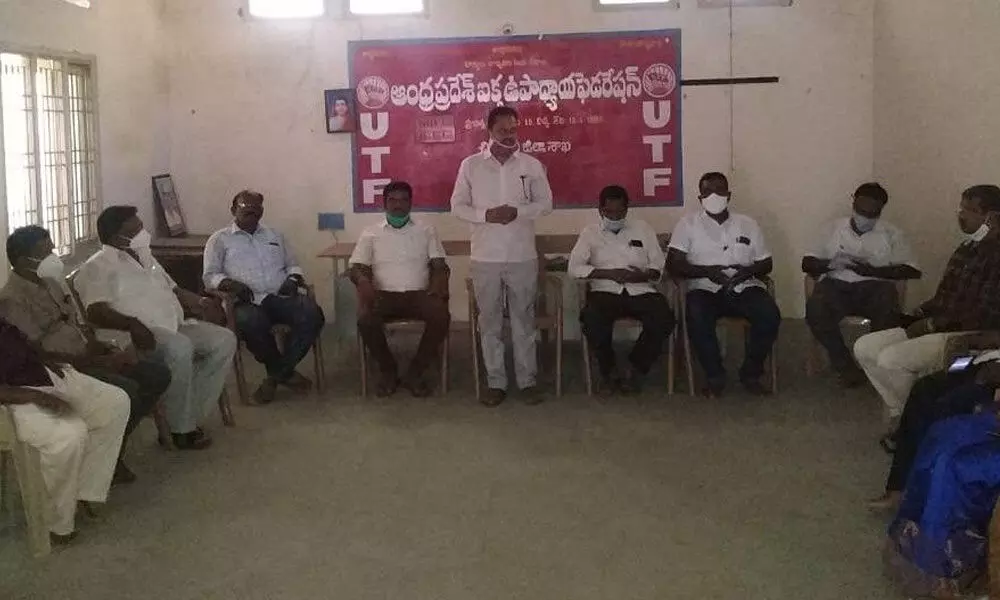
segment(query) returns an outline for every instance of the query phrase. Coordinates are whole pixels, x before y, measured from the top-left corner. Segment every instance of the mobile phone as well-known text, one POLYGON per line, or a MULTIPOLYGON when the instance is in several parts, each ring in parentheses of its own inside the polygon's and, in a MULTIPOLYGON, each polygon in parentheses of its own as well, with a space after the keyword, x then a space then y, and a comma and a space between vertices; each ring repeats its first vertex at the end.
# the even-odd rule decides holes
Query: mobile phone
POLYGON ((963 356, 955 359, 948 369, 948 373, 954 373, 963 371, 967 369, 972 363, 975 357, 973 356, 963 356))

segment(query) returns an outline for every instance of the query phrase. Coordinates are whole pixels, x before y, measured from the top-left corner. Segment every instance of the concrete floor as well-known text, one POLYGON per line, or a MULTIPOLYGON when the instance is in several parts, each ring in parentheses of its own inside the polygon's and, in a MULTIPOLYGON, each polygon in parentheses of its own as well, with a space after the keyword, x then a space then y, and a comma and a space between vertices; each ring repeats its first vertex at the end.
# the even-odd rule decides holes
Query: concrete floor
POLYGON ((844 394, 828 376, 807 381, 801 363, 801 343, 782 341, 781 394, 768 400, 732 395, 716 402, 661 394, 662 374, 655 375, 643 397, 602 402, 583 395, 578 348, 567 353, 569 395, 529 408, 513 398, 496 410, 484 409, 471 398, 466 353, 455 349, 451 395, 418 401, 402 393, 388 400, 360 400, 349 346, 343 346, 327 397, 282 398, 267 408, 237 407, 238 427, 225 430, 213 419, 214 448, 202 453, 163 452, 154 445, 152 424, 142 426, 130 445, 130 463, 141 477, 134 485, 115 489, 101 522, 82 522, 78 542, 38 562, 28 557, 20 523, 0 528, 0 599, 311 599, 318 598, 511 599, 878 599, 898 597, 881 573, 880 555, 885 519, 866 512, 863 501, 879 490, 887 461, 875 442, 881 426, 878 400, 870 390, 844 394))

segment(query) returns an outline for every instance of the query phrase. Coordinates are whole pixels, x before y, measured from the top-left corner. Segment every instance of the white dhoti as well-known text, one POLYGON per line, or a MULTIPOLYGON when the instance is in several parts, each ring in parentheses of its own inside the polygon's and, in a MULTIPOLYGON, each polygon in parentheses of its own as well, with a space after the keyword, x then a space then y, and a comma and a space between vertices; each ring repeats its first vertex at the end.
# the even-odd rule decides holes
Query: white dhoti
POLYGON ((505 299, 507 305, 514 356, 516 382, 519 388, 523 389, 535 386, 537 374, 536 342, 537 332, 535 313, 539 273, 537 260, 513 263, 472 262, 470 268, 479 314, 482 352, 489 388, 506 390, 508 385, 505 361, 505 350, 502 337, 505 299))
POLYGON ((72 406, 72 413, 62 416, 55 415, 32 404, 10 406, 19 439, 38 450, 49 503, 48 510, 50 531, 61 536, 74 532, 74 520, 77 501, 104 502, 107 498, 130 412, 130 402, 126 392, 67 367, 62 378, 50 372, 53 386, 34 388, 60 398, 72 406))

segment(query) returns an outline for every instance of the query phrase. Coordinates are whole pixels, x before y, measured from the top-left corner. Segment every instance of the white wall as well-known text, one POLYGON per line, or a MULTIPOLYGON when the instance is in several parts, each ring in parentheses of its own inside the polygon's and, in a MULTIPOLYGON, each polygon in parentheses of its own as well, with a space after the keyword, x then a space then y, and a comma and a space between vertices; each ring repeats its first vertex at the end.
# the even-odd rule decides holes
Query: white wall
MULTIPOLYGON (((729 75, 729 11, 702 10, 689 0, 678 10, 635 10, 594 12, 591 0, 431 0, 431 17, 358 20, 325 19, 293 22, 243 20, 236 14, 241 0, 172 0, 166 4, 166 29, 175 41, 170 56, 170 165, 191 231, 208 232, 226 223, 232 194, 246 186, 261 190, 269 200, 268 222, 292 235, 293 244, 315 280, 327 283, 331 266, 312 257, 333 240, 332 234, 315 230, 317 212, 348 212, 347 230, 338 234, 340 240, 355 240, 360 229, 378 216, 351 214, 349 138, 324 133, 322 89, 347 86, 347 41, 354 39, 493 35, 505 21, 515 24, 517 33, 599 31, 680 27, 683 32, 683 73, 686 79, 729 75)), ((792 8, 736 9, 734 27, 735 75, 779 75, 781 84, 736 88, 733 188, 736 208, 760 219, 776 256, 780 303, 789 317, 802 314, 800 257, 810 235, 824 219, 844 213, 849 192, 872 175, 873 7, 871 0, 798 0, 792 8)), ((690 203, 701 172, 731 169, 728 88, 686 88, 683 127, 686 193, 690 203)), ((539 223, 541 232, 574 232, 595 217, 590 211, 563 211, 539 223)), ((466 228, 446 214, 420 217, 434 221, 445 239, 467 237, 466 228)), ((681 209, 648 209, 640 212, 662 230, 670 230, 681 209)), ((455 315, 465 315, 463 293, 452 298, 455 315)), ((465 274, 461 264, 455 273, 456 292, 465 274)), ((329 285, 323 285, 321 300, 329 307, 329 285)))
MULTIPOLYGON (((60 0, 1 0, 0 5, 0 47, 43 49, 61 53, 76 53, 96 57, 96 73, 98 97, 99 139, 101 158, 101 196, 105 205, 130 204, 140 207, 142 219, 153 223, 150 177, 168 169, 170 148, 167 142, 167 82, 162 33, 162 8, 160 0, 94 0, 92 9, 84 9, 60 0)), ((4 257, 0 278, 6 281, 6 261, 4 257)))
POLYGON ((962 0, 954 3, 935 0, 878 0, 876 11, 875 64, 875 173, 889 187, 895 218, 916 241, 915 246, 926 275, 911 296, 911 301, 931 294, 958 239, 956 212, 962 189, 978 183, 1000 184, 1000 34, 1000 4, 994 0, 962 0))

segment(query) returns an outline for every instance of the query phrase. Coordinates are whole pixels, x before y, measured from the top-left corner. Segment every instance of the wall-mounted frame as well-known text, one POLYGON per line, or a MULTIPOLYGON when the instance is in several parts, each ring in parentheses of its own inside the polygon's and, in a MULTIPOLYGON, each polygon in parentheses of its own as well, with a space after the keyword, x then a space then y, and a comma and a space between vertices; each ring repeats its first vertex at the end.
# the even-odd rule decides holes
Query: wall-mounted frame
POLYGON ((351 89, 333 89, 324 91, 325 118, 327 133, 354 133, 357 129, 357 116, 355 91, 351 89))
POLYGON ((176 190, 170 174, 164 174, 152 177, 152 185, 155 205, 161 224, 161 230, 171 237, 179 237, 187 234, 186 224, 180 207, 176 190))

